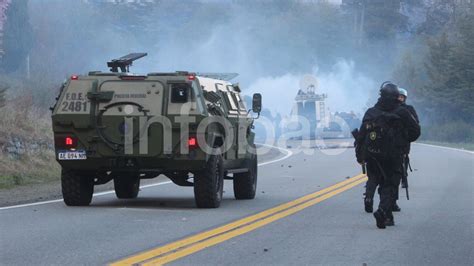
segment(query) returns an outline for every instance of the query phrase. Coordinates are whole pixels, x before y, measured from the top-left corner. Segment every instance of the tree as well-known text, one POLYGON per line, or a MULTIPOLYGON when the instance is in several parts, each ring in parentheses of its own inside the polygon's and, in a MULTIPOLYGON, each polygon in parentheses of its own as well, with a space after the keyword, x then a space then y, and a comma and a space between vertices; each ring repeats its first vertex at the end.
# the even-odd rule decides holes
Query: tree
POLYGON ((449 79, 452 74, 451 61, 452 57, 451 55, 452 45, 450 42, 446 33, 444 33, 438 38, 433 39, 428 42, 429 50, 429 54, 425 66, 427 70, 427 73, 431 82, 430 86, 437 88, 447 85, 449 79))
POLYGON ((458 105, 460 113, 463 116, 464 120, 474 122, 474 118, 472 116, 474 113, 474 105, 472 104, 474 101, 474 16, 471 12, 471 14, 462 18, 458 22, 458 41, 452 46, 452 60, 451 64, 452 72, 451 83, 452 95, 452 99, 456 105, 458 105))
POLYGON ((402 57, 400 62, 397 65, 393 72, 391 80, 395 82, 401 86, 409 91, 410 97, 410 102, 411 102, 417 105, 422 102, 419 96, 423 93, 419 90, 426 84, 426 79, 423 67, 423 63, 421 62, 424 58, 422 56, 413 54, 413 51, 407 51, 402 57))
POLYGON ((467 122, 474 122, 472 115, 474 108, 471 104, 474 100, 474 15, 468 15, 459 19, 453 32, 451 32, 451 37, 445 32, 438 38, 429 42, 429 54, 425 64, 429 80, 429 84, 423 88, 423 95, 428 105, 432 106, 440 120, 461 119, 467 122))
POLYGON ((32 32, 32 28, 29 23, 28 14, 28 0, 16 0, 11 2, 6 11, 6 21, 4 27, 3 45, 4 55, 0 63, 0 67, 7 72, 13 72, 19 69, 25 61, 33 42, 32 32))
MULTIPOLYGON (((341 7, 354 23, 354 31, 357 31, 356 35, 365 35, 366 40, 382 40, 395 38, 397 32, 406 29, 408 23, 407 18, 401 12, 401 8, 402 0, 393 0, 389 1, 381 0, 343 0, 341 7)), ((360 38, 363 36, 356 36, 356 38, 360 38)))

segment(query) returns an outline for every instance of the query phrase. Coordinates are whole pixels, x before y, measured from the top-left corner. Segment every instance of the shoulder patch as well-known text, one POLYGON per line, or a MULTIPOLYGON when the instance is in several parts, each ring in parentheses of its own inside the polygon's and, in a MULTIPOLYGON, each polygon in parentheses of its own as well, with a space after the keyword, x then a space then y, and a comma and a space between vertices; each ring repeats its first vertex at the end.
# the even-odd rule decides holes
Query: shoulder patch
POLYGON ((370 132, 369 137, 373 142, 377 137, 377 135, 375 131, 371 131, 373 132, 370 132))

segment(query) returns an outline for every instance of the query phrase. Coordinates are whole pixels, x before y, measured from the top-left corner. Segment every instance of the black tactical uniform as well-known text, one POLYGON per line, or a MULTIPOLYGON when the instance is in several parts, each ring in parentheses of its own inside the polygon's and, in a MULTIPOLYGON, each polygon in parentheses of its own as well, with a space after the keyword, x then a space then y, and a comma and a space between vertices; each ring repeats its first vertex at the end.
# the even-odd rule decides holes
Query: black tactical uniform
MULTIPOLYGON (((414 107, 403 102, 403 103, 400 104, 401 107, 406 109, 411 115, 418 125, 419 123, 419 118, 414 107)), ((407 154, 409 154, 410 150, 410 142, 408 142, 404 149, 404 153, 407 154)))
MULTIPOLYGON (((408 154, 409 155, 411 147, 410 143, 407 143, 403 150, 403 167, 404 173, 403 171, 404 176, 408 176, 409 158, 408 154)), ((419 118, 416 112, 414 107, 410 105, 408 105, 404 102, 402 102, 400 106, 406 109, 407 109, 419 125, 419 118)), ((396 200, 398 200, 399 191, 398 190, 399 186, 397 186, 396 200)), ((402 187, 405 187, 409 184, 402 184, 402 187)), ((395 204, 399 211, 401 209, 395 204)))
POLYGON ((409 105, 404 102, 400 104, 402 105, 401 106, 405 108, 409 111, 416 121, 418 124, 419 122, 419 118, 414 107, 411 105, 409 105))
POLYGON ((356 151, 357 161, 360 163, 367 162, 367 167, 368 181, 366 187, 366 198, 373 198, 373 194, 377 185, 379 186, 379 190, 380 199, 379 208, 374 214, 379 228, 385 228, 385 225, 393 225, 393 221, 392 208, 395 202, 397 187, 403 174, 403 168, 402 164, 404 148, 411 142, 416 140, 420 133, 419 125, 413 116, 407 109, 401 106, 398 100, 398 87, 391 83, 383 83, 380 92, 381 96, 375 106, 367 110, 364 116, 357 140, 356 151), (382 159, 367 158, 364 149, 364 141, 368 133, 366 127, 367 123, 374 120, 381 115, 393 116, 394 121, 393 125, 396 133, 393 138, 393 144, 395 148, 388 156, 382 159))

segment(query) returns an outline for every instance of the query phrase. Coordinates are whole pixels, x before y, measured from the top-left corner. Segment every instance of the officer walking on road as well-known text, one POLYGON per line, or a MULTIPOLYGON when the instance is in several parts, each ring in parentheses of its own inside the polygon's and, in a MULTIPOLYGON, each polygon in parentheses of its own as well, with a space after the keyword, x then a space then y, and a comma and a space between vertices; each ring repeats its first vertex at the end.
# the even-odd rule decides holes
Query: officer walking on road
MULTIPOLYGON (((408 189, 408 184, 407 178, 408 174, 408 170, 410 163, 409 159, 409 155, 411 147, 410 143, 407 143, 403 150, 403 171, 404 169, 403 175, 404 175, 402 179, 402 188, 404 188, 408 189)), ((419 119, 414 107, 411 105, 406 104, 406 99, 407 101, 408 94, 407 90, 403 88, 399 88, 399 94, 400 92, 399 98, 398 98, 400 102, 402 107, 406 108, 415 119, 419 125, 419 119)), ((394 208, 393 206, 393 211, 400 211, 400 207, 395 203, 394 208)), ((396 201, 397 200, 398 200, 399 193, 398 188, 400 187, 397 187, 396 201)), ((407 191, 407 198, 408 196, 408 190, 407 191)))
POLYGON ((419 126, 416 120, 410 112, 400 104, 398 86, 390 82, 384 82, 381 86, 380 93, 380 97, 374 107, 368 109, 364 116, 356 141, 356 155, 358 163, 363 164, 367 163, 367 169, 368 179, 366 193, 366 199, 373 199, 373 194, 378 184, 379 188, 380 201, 378 209, 374 214, 378 228, 384 228, 387 226, 394 225, 394 221, 392 212, 396 197, 397 187, 400 183, 403 173, 403 148, 411 142, 416 140, 419 136, 420 132, 419 126))

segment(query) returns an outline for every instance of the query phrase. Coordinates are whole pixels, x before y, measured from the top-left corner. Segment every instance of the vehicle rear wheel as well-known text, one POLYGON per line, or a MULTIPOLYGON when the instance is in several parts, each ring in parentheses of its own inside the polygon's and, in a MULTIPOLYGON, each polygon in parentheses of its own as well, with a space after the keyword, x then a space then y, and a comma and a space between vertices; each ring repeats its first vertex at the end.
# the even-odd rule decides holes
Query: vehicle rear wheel
POLYGON ((94 187, 94 182, 93 177, 84 174, 69 170, 62 169, 61 176, 61 183, 63 199, 65 204, 69 206, 88 206, 90 203, 92 198, 94 187))
POLYGON ((236 199, 254 199, 256 194, 258 168, 257 163, 257 157, 255 156, 248 161, 248 166, 249 172, 234 174, 233 185, 234 191, 234 195, 236 199))
POLYGON ((195 201, 198 208, 219 208, 222 199, 224 175, 223 166, 223 160, 221 155, 211 155, 207 163, 206 168, 204 171, 195 174, 194 181, 194 189, 195 201))
POLYGON ((130 176, 119 176, 114 178, 114 188, 117 198, 122 199, 132 199, 137 198, 139 191, 140 184, 140 180, 138 177, 130 176))

